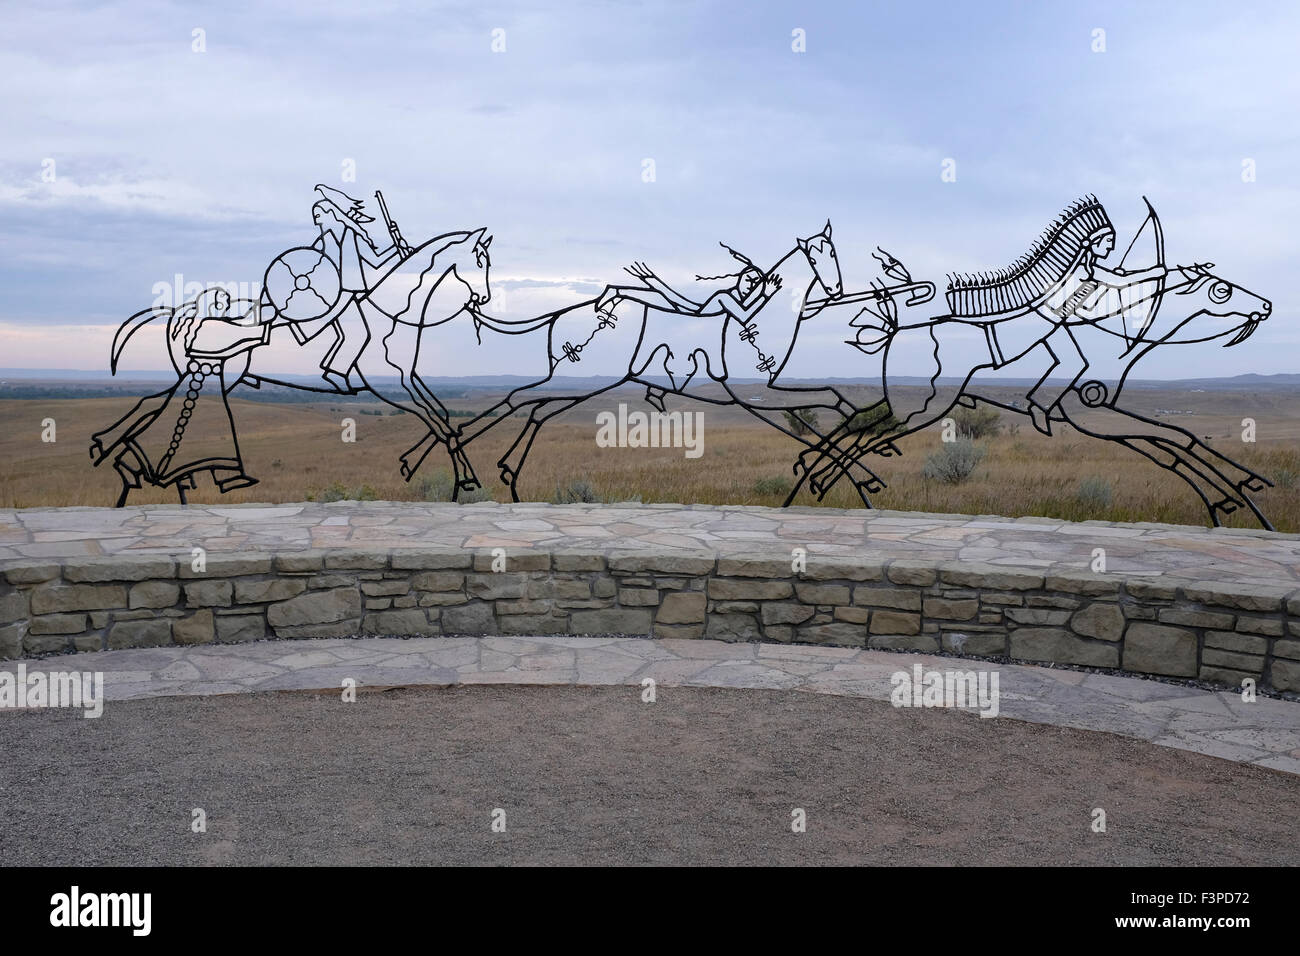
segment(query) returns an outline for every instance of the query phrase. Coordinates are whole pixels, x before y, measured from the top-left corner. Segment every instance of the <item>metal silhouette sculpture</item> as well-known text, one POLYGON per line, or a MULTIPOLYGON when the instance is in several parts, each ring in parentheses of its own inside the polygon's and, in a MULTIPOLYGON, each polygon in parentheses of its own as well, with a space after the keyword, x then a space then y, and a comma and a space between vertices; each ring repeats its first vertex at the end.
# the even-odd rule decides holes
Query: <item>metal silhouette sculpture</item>
POLYGON ((130 491, 149 484, 160 487, 174 486, 184 504, 187 488, 197 488, 196 476, 205 470, 223 493, 258 483, 245 473, 227 395, 244 376, 252 349, 265 343, 269 327, 244 324, 244 320, 255 311, 256 302, 234 299, 223 289, 204 290, 196 299, 177 309, 155 308, 132 316, 118 331, 112 348, 111 369, 115 375, 122 348, 138 329, 157 319, 166 319, 166 339, 170 360, 178 376, 176 384, 141 400, 117 422, 92 436, 91 457, 96 467, 111 458, 123 484, 116 506, 125 506, 130 491))
POLYGON ((863 291, 846 293, 830 225, 799 239, 767 269, 725 243, 736 271, 696 279, 724 285, 703 296, 683 294, 638 261, 626 269, 635 284, 608 285, 597 297, 523 321, 487 316, 491 238, 484 229, 446 233, 413 247, 406 242, 380 193, 375 194, 388 242, 375 241, 364 204, 331 187, 317 186, 312 212, 319 237, 272 259, 259 301, 233 300, 222 290, 209 290, 182 307, 138 312, 120 327, 111 352, 114 373, 126 342, 147 323, 163 318, 177 384, 144 400, 91 441, 94 464, 112 461, 123 481, 118 506, 143 484, 176 488, 182 502, 205 470, 223 492, 257 483, 245 472, 226 395, 238 384, 270 383, 329 394, 370 393, 422 421, 426 434, 400 457, 400 473, 409 481, 434 448, 443 446, 454 469, 453 497, 480 486, 465 446, 523 411, 528 417, 497 465, 513 499, 530 451, 547 421, 596 395, 629 384, 644 386, 646 400, 662 413, 667 393, 739 407, 802 444, 788 506, 805 485, 820 500, 847 475, 866 507, 885 484, 863 459, 898 455, 897 441, 978 400, 1030 417, 1035 428, 1050 436, 1054 422, 1125 446, 1183 478, 1201 498, 1213 523, 1244 506, 1267 528, 1272 527, 1247 494, 1272 484, 1183 430, 1118 406, 1132 366, 1158 345, 1245 341, 1272 310, 1269 302, 1210 273, 1214 265, 1166 266, 1161 224, 1149 201, 1145 221, 1114 268, 1106 263, 1116 244, 1116 229, 1095 196, 1071 203, 1023 257, 999 272, 949 276, 944 315, 899 319, 899 308, 921 307, 935 298, 935 284, 916 280, 900 261, 879 247, 873 255, 882 274, 863 291), (527 382, 496 404, 454 428, 448 410, 417 371, 426 334, 452 321, 471 321, 479 343, 494 336, 532 337, 527 382), (864 375, 880 385, 880 400, 861 408, 836 388, 781 381, 805 322, 833 323, 833 309, 861 306, 846 325, 854 347, 871 359, 864 375), (259 366, 260 350, 276 328, 286 328, 304 350, 319 350, 320 384, 304 385, 259 366), (973 377, 982 370, 1005 370, 1034 382, 1015 403, 992 397, 973 377), (838 426, 798 433, 776 416, 827 408, 843 418, 838 426), (918 354, 931 363, 928 388, 902 388, 893 361, 905 353, 913 380, 918 354), (1086 376, 1094 361, 1105 358, 1123 369, 1112 383, 1086 376), (193 422, 224 422, 201 446, 193 436, 193 422), (397 375, 403 395, 380 392, 377 379, 397 375), (564 377, 604 378, 600 386, 563 387, 564 377), (756 396, 754 384, 735 385, 757 372, 767 378, 756 396), (794 296, 795 308, 777 299, 781 291, 794 296), (1130 255, 1150 264, 1130 267, 1130 255))
POLYGON ((820 499, 864 454, 897 455, 896 440, 941 420, 958 403, 974 406, 976 399, 1030 417, 1037 429, 1050 435, 1052 421, 1067 422, 1084 434, 1120 443, 1179 476, 1195 490, 1217 526, 1222 517, 1246 506, 1265 528, 1272 527, 1248 495, 1272 483, 1203 443, 1192 433, 1120 407, 1117 402, 1134 365, 1157 346, 1225 340, 1225 347, 1243 343, 1272 311, 1270 302, 1212 274, 1213 263, 1166 267, 1160 221, 1147 201, 1148 216, 1114 271, 1099 264, 1114 246, 1115 230, 1094 196, 1072 203, 1025 257, 1001 273, 951 277, 946 295, 950 314, 914 322, 859 322, 854 344, 869 354, 882 353, 881 381, 884 401, 897 424, 879 433, 847 435, 843 426, 796 466, 800 479, 787 500, 788 505, 805 481, 820 499), (1024 392, 1025 409, 994 398, 972 381, 976 371, 1013 368, 1037 383, 1024 392), (910 363, 921 353, 932 362, 929 389, 912 392, 895 387, 890 361, 895 349, 907 349, 910 363), (1123 369, 1114 383, 1084 378, 1090 358, 1117 361, 1123 369), (1144 269, 1126 269, 1125 262, 1149 228, 1155 264, 1144 269), (979 330, 987 347, 972 350, 968 331, 979 330), (1068 384, 1051 386, 1047 377, 1063 368, 1068 384), (1224 329, 1221 319, 1240 318, 1241 322, 1224 329))
MULTIPOLYGON (((251 348, 237 377, 229 377, 223 396, 240 381, 257 388, 262 382, 332 394, 370 393, 397 408, 415 415, 449 451, 458 490, 479 486, 450 422, 447 409, 416 372, 423 331, 468 311, 471 315, 488 299, 489 237, 483 229, 442 234, 412 249, 390 221, 391 245, 380 250, 369 236, 361 203, 344 196, 346 207, 328 198, 316 203, 312 212, 321 234, 314 246, 290 249, 276 257, 266 271, 262 296, 244 319, 266 343, 273 328, 287 326, 299 346, 323 343, 322 384, 307 386, 261 369, 251 348), (409 402, 373 387, 374 378, 397 375, 409 402)), ((157 434, 187 427, 178 414, 174 421, 168 409, 137 406, 126 418, 92 438, 92 458, 97 466, 111 457, 124 480, 119 505, 144 481, 159 487, 175 486, 185 501, 185 478, 192 489, 194 473, 208 469, 201 458, 181 474, 141 459, 142 444, 157 434)), ((156 308, 133 315, 120 329, 113 345, 113 372, 122 350, 136 331, 155 319, 172 315, 170 310, 156 308)), ((174 350, 178 342, 169 325, 168 341, 179 376, 189 357, 174 350)), ((187 314, 193 302, 176 311, 187 314)))

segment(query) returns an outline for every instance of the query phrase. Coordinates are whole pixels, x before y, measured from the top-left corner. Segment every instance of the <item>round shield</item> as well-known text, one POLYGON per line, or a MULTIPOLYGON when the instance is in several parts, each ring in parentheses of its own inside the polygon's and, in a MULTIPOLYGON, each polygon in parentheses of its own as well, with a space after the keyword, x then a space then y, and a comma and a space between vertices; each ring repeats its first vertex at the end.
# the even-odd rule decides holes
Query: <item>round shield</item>
POLYGON ((272 261, 265 274, 264 289, 278 315, 290 321, 307 321, 327 315, 338 302, 341 289, 339 272, 329 258, 315 248, 299 247, 288 250, 272 261))

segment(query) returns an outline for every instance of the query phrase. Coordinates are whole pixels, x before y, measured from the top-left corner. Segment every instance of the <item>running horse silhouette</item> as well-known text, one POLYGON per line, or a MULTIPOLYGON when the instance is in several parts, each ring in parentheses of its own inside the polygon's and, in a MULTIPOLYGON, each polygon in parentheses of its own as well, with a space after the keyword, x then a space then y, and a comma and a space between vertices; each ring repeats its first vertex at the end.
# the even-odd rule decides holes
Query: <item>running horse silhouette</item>
MULTIPOLYGON (((527 422, 498 462, 503 480, 518 501, 517 482, 535 440, 546 422, 592 397, 631 382, 645 386, 647 400, 662 412, 665 393, 692 397, 715 404, 738 405, 811 448, 814 444, 763 413, 820 406, 851 414, 854 406, 836 388, 786 387, 777 384, 803 324, 836 301, 878 301, 905 294, 915 297, 933 295, 931 283, 906 283, 845 296, 829 221, 821 232, 801 239, 770 268, 763 271, 742 255, 726 247, 744 266, 738 273, 713 278, 736 278, 735 284, 700 303, 676 293, 640 263, 627 271, 645 283, 638 286, 610 286, 598 297, 524 322, 508 323, 480 316, 488 327, 501 333, 536 336, 537 380, 512 391, 501 402, 461 426, 462 444, 474 440, 520 409, 530 409, 527 422), (763 371, 768 377, 760 410, 753 405, 755 386, 745 386, 748 399, 742 399, 728 381, 731 368, 736 365, 763 371), (558 375, 608 376, 608 384, 589 390, 557 388, 552 380, 558 375), (697 379, 722 385, 725 399, 693 386, 697 379), (796 310, 774 297, 783 288, 799 296, 796 310)), ((420 464, 417 458, 406 462, 412 471, 420 464)))
MULTIPOLYGON (((369 333, 353 365, 358 383, 345 391, 351 394, 367 391, 394 407, 412 413, 427 427, 426 439, 446 446, 452 464, 456 490, 468 490, 481 486, 454 430, 448 423, 450 413, 417 371, 427 330, 466 314, 480 322, 478 309, 490 299, 489 273, 491 237, 482 229, 446 233, 409 250, 355 300, 369 333), (398 373, 406 399, 380 388, 379 378, 398 373)), ((310 274, 313 284, 327 284, 323 302, 330 302, 337 287, 329 260, 312 248, 290 250, 276 259, 267 275, 280 264, 289 264, 299 286, 303 277, 310 274)), ((277 378, 275 372, 262 370, 256 354, 244 379, 253 386, 265 382, 302 389, 302 383, 277 378)), ((291 326, 296 320, 291 306, 277 310, 277 319, 291 326)), ((405 465, 410 452, 402 456, 402 476, 410 481, 415 469, 405 465)), ((328 394, 336 390, 315 388, 328 394)), ((320 312, 319 305, 308 312, 320 312)))
MULTIPOLYGON (((113 373, 128 341, 144 326, 159 319, 167 320, 167 345, 179 378, 176 386, 143 400, 122 419, 93 438, 91 452, 96 466, 112 455, 125 484, 117 505, 124 505, 129 491, 145 483, 178 486, 182 502, 197 473, 211 470, 222 492, 257 483, 244 472, 225 395, 241 382, 257 388, 263 382, 328 394, 371 392, 384 401, 421 419, 433 441, 447 446, 458 491, 480 486, 453 428, 446 408, 416 372, 425 330, 465 313, 476 317, 479 306, 489 301, 490 237, 481 229, 446 233, 412 249, 406 248, 355 302, 365 320, 366 337, 353 366, 359 384, 345 389, 305 386, 261 365, 274 331, 327 317, 340 295, 338 271, 319 250, 308 247, 290 249, 272 261, 262 301, 231 300, 225 290, 210 290, 179 309, 152 308, 131 316, 118 330, 112 350, 113 373), (197 397, 187 394, 206 383, 206 394, 217 396, 226 416, 213 465, 206 454, 191 453, 193 436, 181 451, 181 438, 195 433, 188 425, 197 397), (379 378, 398 374, 408 400, 376 386, 379 378), (172 409, 171 401, 187 374, 191 374, 190 386, 180 408, 172 409), (276 284, 288 284, 280 295, 271 291, 276 284), (193 371, 206 365, 206 374, 195 379, 193 371)), ((305 354, 315 342, 322 350, 334 347, 325 335, 300 346, 305 354)), ((426 455, 428 437, 420 442, 426 455)))
POLYGON ((1129 251, 1149 225, 1152 229, 1157 267, 1129 272, 1121 265, 1112 275, 1137 277, 1134 282, 1102 289, 1081 283, 1072 289, 1057 283, 1032 284, 1034 268, 1050 268, 1045 252, 1063 223, 1087 204, 1086 200, 1071 206, 1030 255, 1004 274, 954 280, 947 294, 954 313, 910 324, 855 322, 860 332, 852 343, 868 354, 882 353, 881 378, 885 403, 898 425, 877 434, 853 433, 841 427, 795 464, 799 480, 785 503, 790 504, 805 480, 820 500, 843 475, 847 466, 867 454, 896 455, 896 440, 942 420, 958 403, 973 407, 976 399, 1033 418, 1036 426, 1050 432, 1050 422, 1067 422, 1084 434, 1119 443, 1180 476, 1202 500, 1213 524, 1244 506, 1266 530, 1273 527, 1248 495, 1273 483, 1208 446, 1191 432, 1123 408, 1118 401, 1134 365, 1158 346, 1221 341, 1225 348, 1243 343, 1271 313, 1271 302, 1211 273, 1212 263, 1165 268, 1159 220, 1152 206, 1129 251), (1039 383, 1025 392, 1025 408, 996 399, 971 380, 979 369, 1006 369, 1016 377, 1039 383), (994 311, 988 304, 1013 302, 1018 292, 1045 320, 1021 342, 1021 351, 999 347, 1014 339, 998 327, 1008 316, 1024 315, 1024 310, 994 311), (1076 376, 1051 402, 1036 402, 1065 351, 1077 351, 1082 364, 1067 366, 1076 376), (930 362, 929 389, 899 389, 893 359, 905 355, 912 375, 919 355, 930 362), (1082 378, 1089 365, 1101 361, 1118 371, 1107 380, 1082 378), (970 332, 978 332, 986 348, 972 348, 970 332), (1076 309, 1049 305, 1076 299, 1076 309))

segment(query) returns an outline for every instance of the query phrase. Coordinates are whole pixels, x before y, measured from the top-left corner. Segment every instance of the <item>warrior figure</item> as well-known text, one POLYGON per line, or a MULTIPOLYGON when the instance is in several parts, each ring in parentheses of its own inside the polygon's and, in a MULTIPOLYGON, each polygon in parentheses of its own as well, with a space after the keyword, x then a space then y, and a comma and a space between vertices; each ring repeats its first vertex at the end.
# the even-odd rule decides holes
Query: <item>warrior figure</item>
POLYGON ((349 392, 354 388, 349 376, 371 333, 358 303, 381 276, 380 271, 401 255, 394 242, 381 249, 375 244, 365 226, 374 219, 363 212, 363 203, 327 186, 316 185, 320 198, 312 207, 313 219, 321 231, 313 247, 329 258, 339 272, 341 291, 338 300, 328 314, 313 321, 296 323, 291 327, 295 337, 302 345, 328 327, 334 330, 336 340, 321 362, 322 377, 338 391, 349 392))
POLYGON ((613 324, 613 310, 621 300, 629 299, 655 309, 702 317, 725 315, 739 322, 742 327, 741 338, 755 348, 759 356, 758 369, 770 373, 773 360, 756 345, 757 330, 750 320, 782 287, 780 276, 768 276, 747 257, 724 244, 720 243, 743 266, 738 272, 717 276, 695 276, 699 281, 735 280, 730 286, 711 295, 702 303, 695 301, 671 288, 643 263, 635 263, 624 270, 645 282, 646 286, 608 286, 597 301, 596 310, 608 323, 613 324))
POLYGON ((1041 237, 1029 254, 999 273, 952 277, 946 296, 953 316, 979 318, 986 335, 994 369, 1018 360, 1038 345, 1046 347, 1054 361, 1042 378, 1027 394, 1031 419, 1038 430, 1050 435, 1050 417, 1062 398, 1079 381, 1089 365, 1069 327, 1098 321, 1091 314, 1112 314, 1120 309, 1097 308, 1137 284, 1162 278, 1167 272, 1161 264, 1142 270, 1108 269, 1100 263, 1115 247, 1115 229, 1097 198, 1090 196, 1073 203, 1041 237), (1047 376, 1055 373, 1065 384, 1046 385, 1047 376))

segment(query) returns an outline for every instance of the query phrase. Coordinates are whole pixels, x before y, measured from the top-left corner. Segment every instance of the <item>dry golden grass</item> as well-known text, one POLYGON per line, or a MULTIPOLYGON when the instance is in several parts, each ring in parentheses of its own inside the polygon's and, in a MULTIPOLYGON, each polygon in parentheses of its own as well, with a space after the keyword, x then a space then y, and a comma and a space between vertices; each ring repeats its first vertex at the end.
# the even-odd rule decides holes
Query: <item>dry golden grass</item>
MULTIPOLYGON (((1128 451, 1064 427, 1050 440, 1026 425, 985 442, 987 454, 968 482, 947 486, 921 477, 926 456, 940 447, 937 428, 902 441, 902 458, 874 458, 868 463, 890 486, 872 499, 876 507, 914 511, 1204 524, 1207 518, 1198 498, 1181 480, 1128 451), (1079 483, 1092 475, 1106 480, 1114 492, 1110 506, 1090 505, 1079 498, 1079 483)), ((704 455, 688 460, 681 449, 597 448, 595 414, 622 401, 645 408, 627 393, 591 402, 546 426, 526 466, 519 490, 524 500, 550 500, 558 487, 582 478, 604 499, 779 506, 785 495, 754 490, 761 480, 792 480, 791 467, 800 445, 739 411, 678 400, 674 408, 704 411, 704 455)), ((389 500, 422 499, 421 478, 449 469, 445 452, 436 448, 411 484, 400 479, 397 457, 422 434, 412 416, 360 414, 384 406, 337 401, 310 405, 281 405, 233 400, 247 469, 261 484, 223 496, 203 479, 191 502, 290 502, 320 496, 332 486, 389 500), (348 415, 357 422, 357 442, 342 443, 340 421, 348 415)), ((0 401, 0 507, 112 505, 119 489, 111 466, 90 467, 88 437, 127 410, 132 402, 113 399, 0 401), (57 421, 57 443, 41 442, 41 420, 50 416, 57 421)), ((1298 401, 1225 399, 1212 396, 1203 399, 1217 414, 1185 414, 1176 420, 1201 435, 1214 436, 1214 446, 1270 477, 1291 475, 1290 486, 1269 489, 1253 497, 1279 530, 1300 531, 1300 447, 1298 401), (1253 412, 1260 419, 1258 444, 1241 443, 1239 421, 1253 412)), ((468 448, 480 479, 498 501, 510 500, 494 465, 523 423, 514 418, 503 422, 468 448)), ((831 507, 862 507, 850 484, 843 482, 821 503, 831 507)), ((148 488, 132 494, 131 503, 174 502, 175 494, 148 488)), ((1250 528, 1254 521, 1239 512, 1227 523, 1250 528)), ((490 395, 451 404, 481 408, 490 395)), ((1153 403, 1176 401, 1163 393, 1154 393, 1153 403)), ((806 492, 797 503, 817 504, 806 492)), ((1004 423, 1027 420, 1004 414, 1004 423)))

